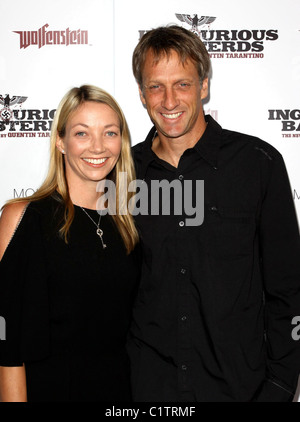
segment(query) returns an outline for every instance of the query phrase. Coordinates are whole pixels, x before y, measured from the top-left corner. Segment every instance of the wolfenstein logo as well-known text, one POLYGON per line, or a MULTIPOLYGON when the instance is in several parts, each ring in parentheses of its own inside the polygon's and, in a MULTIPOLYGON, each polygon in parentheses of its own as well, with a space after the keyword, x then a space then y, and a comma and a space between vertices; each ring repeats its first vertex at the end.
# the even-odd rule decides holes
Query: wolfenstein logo
POLYGON ((40 48, 46 45, 63 45, 67 46, 72 45, 84 45, 88 44, 88 31, 85 30, 83 31, 79 29, 75 30, 71 30, 68 28, 64 30, 46 31, 50 24, 46 24, 35 31, 12 31, 20 35, 20 49, 24 48, 25 49, 32 45, 36 45, 40 48))
POLYGON ((10 120, 11 120, 13 116, 13 112, 11 111, 10 106, 21 104, 26 101, 27 97, 21 96, 14 96, 10 97, 7 93, 4 98, 1 94, 0 97, 0 104, 5 106, 0 111, 0 119, 6 124, 8 124, 10 120))

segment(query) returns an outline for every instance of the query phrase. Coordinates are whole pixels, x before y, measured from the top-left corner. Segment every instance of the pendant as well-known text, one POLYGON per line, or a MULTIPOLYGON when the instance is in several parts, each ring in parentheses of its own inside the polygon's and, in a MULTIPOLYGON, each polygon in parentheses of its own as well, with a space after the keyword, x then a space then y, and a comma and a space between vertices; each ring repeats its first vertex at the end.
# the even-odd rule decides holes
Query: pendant
POLYGON ((103 229, 102 231, 99 227, 96 231, 97 235, 100 237, 102 244, 104 250, 107 246, 108 245, 104 244, 103 240, 102 236, 103 238, 103 229))

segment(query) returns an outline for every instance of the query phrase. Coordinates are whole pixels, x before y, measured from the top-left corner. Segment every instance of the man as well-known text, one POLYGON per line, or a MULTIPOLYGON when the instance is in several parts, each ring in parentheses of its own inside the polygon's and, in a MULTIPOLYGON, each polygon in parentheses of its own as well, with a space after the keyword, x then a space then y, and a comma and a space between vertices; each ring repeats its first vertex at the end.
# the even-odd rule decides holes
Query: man
POLYGON ((141 101, 146 107, 154 126, 144 141, 133 148, 138 178, 148 187, 149 213, 140 212, 136 217, 144 250, 144 258, 141 283, 133 315, 133 323, 129 348, 132 364, 133 393, 135 401, 197 401, 201 402, 260 401, 292 401, 296 390, 300 359, 299 344, 292 336, 292 319, 300 313, 300 254, 299 231, 290 186, 282 157, 272 146, 257 138, 223 129, 209 116, 203 116, 202 100, 208 96, 209 56, 198 36, 180 27, 170 26, 151 30, 142 37, 133 54, 133 71, 138 84, 141 101), (172 189, 162 191, 162 195, 169 193, 170 211, 168 216, 163 211, 163 205, 152 207, 155 181, 167 182, 172 189), (182 187, 182 212, 178 212, 178 182, 182 187), (204 198, 204 219, 199 218, 199 198, 204 198), (202 194, 200 181, 204 181, 204 197, 202 194))

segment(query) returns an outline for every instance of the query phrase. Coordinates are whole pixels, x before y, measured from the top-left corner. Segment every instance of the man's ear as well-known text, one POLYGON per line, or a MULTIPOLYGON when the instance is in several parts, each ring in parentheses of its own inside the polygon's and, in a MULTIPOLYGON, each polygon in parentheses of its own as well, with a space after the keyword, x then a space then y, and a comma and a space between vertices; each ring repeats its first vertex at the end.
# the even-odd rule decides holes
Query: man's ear
POLYGON ((208 82, 208 78, 205 78, 202 83, 201 94, 201 99, 205 99, 208 95, 209 86, 208 82))
POLYGON ((141 101, 144 106, 146 105, 146 103, 143 92, 142 87, 141 89, 140 85, 138 85, 139 93, 141 101))

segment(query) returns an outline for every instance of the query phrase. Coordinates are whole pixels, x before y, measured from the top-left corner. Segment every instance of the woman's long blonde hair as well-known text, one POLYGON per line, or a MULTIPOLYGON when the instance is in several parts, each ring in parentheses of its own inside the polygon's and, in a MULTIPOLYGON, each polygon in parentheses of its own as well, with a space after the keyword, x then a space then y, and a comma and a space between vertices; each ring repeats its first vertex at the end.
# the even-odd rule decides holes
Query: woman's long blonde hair
POLYGON ((128 126, 124 115, 120 107, 116 101, 112 96, 102 89, 92 85, 84 85, 80 87, 74 87, 63 97, 56 111, 52 125, 50 141, 50 159, 48 173, 45 180, 41 186, 32 196, 25 198, 19 198, 8 201, 6 205, 10 203, 21 202, 28 202, 37 201, 51 195, 56 192, 60 194, 65 208, 64 213, 64 222, 60 230, 60 234, 67 243, 69 230, 74 217, 74 207, 70 197, 65 173, 65 169, 63 156, 56 146, 57 135, 63 138, 65 134, 66 126, 70 114, 78 108, 83 103, 87 101, 93 101, 105 104, 112 108, 116 113, 120 121, 120 126, 122 138, 122 142, 120 156, 114 169, 108 177, 115 183, 116 191, 116 213, 112 216, 123 240, 127 253, 131 252, 138 241, 138 235, 131 212, 128 212, 124 215, 118 211, 124 207, 119 197, 120 173, 124 171, 127 175, 127 191, 128 195, 122 195, 123 198, 127 198, 127 206, 134 193, 128 192, 128 185, 135 180, 135 173, 134 166, 131 154, 130 135, 128 126))

